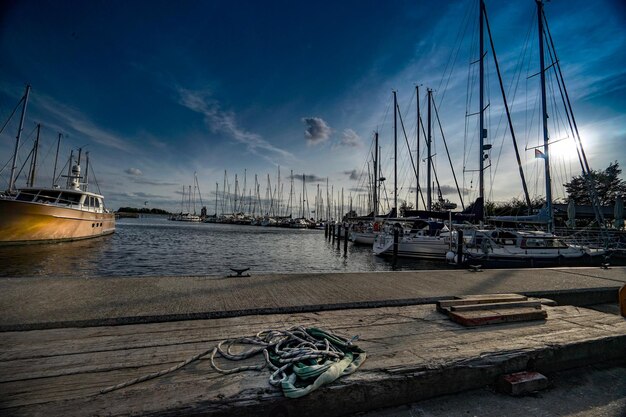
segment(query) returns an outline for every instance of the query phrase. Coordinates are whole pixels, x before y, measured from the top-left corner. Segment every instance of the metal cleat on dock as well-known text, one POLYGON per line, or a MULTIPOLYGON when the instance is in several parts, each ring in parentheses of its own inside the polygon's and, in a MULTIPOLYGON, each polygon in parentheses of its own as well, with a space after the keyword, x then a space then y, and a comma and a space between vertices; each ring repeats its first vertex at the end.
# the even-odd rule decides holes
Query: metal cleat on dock
POLYGON ((230 270, 236 273, 236 275, 228 275, 228 277, 250 277, 250 275, 248 274, 243 275, 243 273, 249 270, 250 270, 250 268, 238 269, 234 268, 230 268, 230 270))
POLYGON ((469 265, 469 271, 472 272, 482 272, 482 268, 481 270, 482 265, 469 265))

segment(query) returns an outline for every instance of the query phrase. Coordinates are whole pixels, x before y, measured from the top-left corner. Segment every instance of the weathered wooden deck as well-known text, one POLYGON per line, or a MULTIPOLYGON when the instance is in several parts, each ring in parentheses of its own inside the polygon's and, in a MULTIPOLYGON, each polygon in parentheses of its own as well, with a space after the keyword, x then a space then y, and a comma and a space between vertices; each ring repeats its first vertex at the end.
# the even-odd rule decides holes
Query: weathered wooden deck
POLYGON ((592 268, 510 269, 490 270, 475 273, 464 270, 452 270, 393 272, 254 275, 245 278, 185 277, 16 278, 0 279, 0 331, 30 329, 139 323, 179 320, 217 318, 256 314, 292 313, 350 308, 393 306, 433 302, 437 299, 465 294, 496 293, 518 293, 554 299, 560 304, 588 305, 617 301, 617 289, 626 283, 626 267, 613 267, 608 269, 592 268))
POLYGON ((570 306, 546 307, 549 317, 544 321, 494 325, 468 329, 450 321, 431 304, 413 306, 249 316, 215 319, 112 326, 4 332, 0 340, 0 414, 13 416, 160 415, 266 415, 331 416, 384 407, 485 385, 501 374, 530 368, 548 372, 626 356, 626 320, 618 316, 570 306), (268 383, 269 372, 247 371, 239 374, 224 375, 214 372, 207 357, 168 375, 106 394, 97 394, 101 389, 152 372, 168 368, 202 351, 209 349, 222 339, 251 335, 267 328, 287 328, 295 325, 316 326, 349 336, 360 335, 358 345, 367 351, 368 359, 357 372, 301 399, 289 400, 268 383))

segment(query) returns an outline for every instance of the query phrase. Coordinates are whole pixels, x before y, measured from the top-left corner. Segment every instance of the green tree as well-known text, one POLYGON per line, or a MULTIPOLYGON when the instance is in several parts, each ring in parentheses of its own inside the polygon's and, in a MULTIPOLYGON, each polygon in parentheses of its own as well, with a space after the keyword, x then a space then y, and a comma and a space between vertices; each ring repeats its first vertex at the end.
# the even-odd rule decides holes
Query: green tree
POLYGON ((574 200, 576 204, 585 205, 592 205, 592 199, 590 191, 590 186, 595 189, 600 205, 613 205, 617 195, 626 195, 626 182, 618 177, 622 171, 619 167, 619 163, 615 161, 608 166, 605 170, 592 170, 589 176, 591 178, 586 178, 581 175, 573 177, 571 181, 564 184, 569 199, 574 200))

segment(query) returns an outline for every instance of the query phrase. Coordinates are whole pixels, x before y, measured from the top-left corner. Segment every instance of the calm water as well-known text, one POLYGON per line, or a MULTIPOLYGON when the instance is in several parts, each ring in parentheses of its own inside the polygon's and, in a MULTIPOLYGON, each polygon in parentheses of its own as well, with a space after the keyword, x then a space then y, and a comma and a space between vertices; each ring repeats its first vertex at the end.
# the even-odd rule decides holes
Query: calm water
MULTIPOLYGON (((324 239, 324 232, 317 230, 305 230, 217 224, 195 224, 169 221, 161 217, 146 217, 137 219, 119 219, 115 235, 96 239, 74 242, 6 247, 0 247, 0 276, 70 276, 74 277, 160 275, 178 276, 185 275, 204 275, 225 276, 232 272, 228 269, 251 267, 250 274, 271 273, 385 271, 393 269, 390 262, 372 255, 371 248, 348 245, 348 254, 344 257, 342 241, 341 251, 324 239)), ((436 269, 447 268, 443 262, 422 261, 401 261, 399 269, 436 269)))

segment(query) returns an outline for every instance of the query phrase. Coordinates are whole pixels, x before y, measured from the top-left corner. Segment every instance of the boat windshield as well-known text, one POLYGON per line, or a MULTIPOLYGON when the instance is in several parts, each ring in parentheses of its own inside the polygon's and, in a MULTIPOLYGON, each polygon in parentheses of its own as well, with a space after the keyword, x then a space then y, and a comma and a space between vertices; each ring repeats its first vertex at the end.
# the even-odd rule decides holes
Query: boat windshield
POLYGON ((51 190, 41 190, 36 197, 36 202, 41 203, 52 203, 56 202, 58 198, 60 193, 59 191, 51 190))
POLYGON ((538 248, 544 248, 561 249, 569 247, 566 243, 559 239, 551 238, 529 238, 522 240, 520 247, 525 249, 538 248))
POLYGON ((27 190, 29 191, 22 190, 21 189, 16 197, 17 202, 18 201, 24 201, 28 202, 33 201, 33 198, 37 195, 37 191, 27 190))
POLYGON ((66 192, 62 192, 59 201, 60 204, 73 205, 78 204, 80 203, 81 195, 80 193, 66 192))

